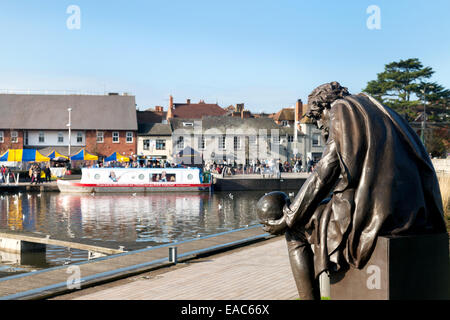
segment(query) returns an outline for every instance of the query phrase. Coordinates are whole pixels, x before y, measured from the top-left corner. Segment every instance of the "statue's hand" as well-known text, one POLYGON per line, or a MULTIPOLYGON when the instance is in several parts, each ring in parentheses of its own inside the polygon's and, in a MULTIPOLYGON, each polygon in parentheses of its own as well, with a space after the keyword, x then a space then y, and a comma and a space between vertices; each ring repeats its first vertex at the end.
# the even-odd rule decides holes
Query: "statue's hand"
POLYGON ((279 235, 284 234, 287 228, 286 220, 284 215, 283 217, 277 220, 268 220, 264 222, 264 225, 263 230, 273 235, 279 235))

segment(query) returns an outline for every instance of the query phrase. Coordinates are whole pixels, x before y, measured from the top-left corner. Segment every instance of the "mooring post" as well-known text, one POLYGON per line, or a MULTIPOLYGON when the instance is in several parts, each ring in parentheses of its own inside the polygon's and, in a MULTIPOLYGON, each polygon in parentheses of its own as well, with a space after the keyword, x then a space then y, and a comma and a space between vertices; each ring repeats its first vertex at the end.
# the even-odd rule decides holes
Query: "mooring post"
POLYGON ((169 247, 169 262, 176 264, 177 264, 177 247, 169 247))

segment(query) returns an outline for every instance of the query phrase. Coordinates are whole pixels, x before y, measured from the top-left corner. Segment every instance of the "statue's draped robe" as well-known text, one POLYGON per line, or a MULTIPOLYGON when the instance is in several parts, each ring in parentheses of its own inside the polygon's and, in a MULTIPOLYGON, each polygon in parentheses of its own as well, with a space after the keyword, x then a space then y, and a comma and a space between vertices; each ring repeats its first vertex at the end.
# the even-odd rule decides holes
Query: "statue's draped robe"
POLYGON ((316 168, 304 184, 290 206, 285 209, 287 226, 295 229, 300 226, 314 250, 315 276, 330 268, 330 261, 336 269, 345 263, 357 268, 362 268, 370 257, 379 235, 396 235, 446 232, 440 191, 435 171, 429 157, 417 135, 403 118, 368 95, 360 94, 345 97, 334 102, 330 110, 329 135, 324 153, 316 168), (329 196, 333 192, 330 202, 322 201, 329 196))

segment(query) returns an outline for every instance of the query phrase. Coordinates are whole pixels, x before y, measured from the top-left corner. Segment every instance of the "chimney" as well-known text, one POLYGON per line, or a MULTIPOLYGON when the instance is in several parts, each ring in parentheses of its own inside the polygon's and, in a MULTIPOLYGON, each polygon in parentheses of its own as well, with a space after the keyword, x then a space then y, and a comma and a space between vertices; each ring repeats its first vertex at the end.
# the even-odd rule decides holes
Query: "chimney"
POLYGON ((169 97, 169 104, 168 111, 166 116, 166 120, 170 120, 168 119, 173 118, 173 105, 174 107, 173 98, 171 94, 169 97))
POLYGON ((163 112, 164 108, 165 107, 160 106, 156 106, 155 109, 156 112, 163 112))
POLYGON ((299 124, 301 119, 303 115, 303 104, 301 99, 299 99, 296 104, 295 111, 295 124, 297 125, 299 124))
POLYGON ((189 104, 191 103, 191 100, 189 99, 187 99, 186 103, 189 104))

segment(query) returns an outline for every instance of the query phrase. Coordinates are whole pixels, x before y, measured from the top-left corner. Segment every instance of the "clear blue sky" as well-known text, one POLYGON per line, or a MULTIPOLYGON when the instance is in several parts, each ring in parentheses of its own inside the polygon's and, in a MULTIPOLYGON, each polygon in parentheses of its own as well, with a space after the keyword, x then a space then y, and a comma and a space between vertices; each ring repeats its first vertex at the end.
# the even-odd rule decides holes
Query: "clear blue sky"
POLYGON ((358 92, 383 69, 385 64, 399 59, 418 58, 436 71, 432 80, 450 88, 450 18, 450 2, 446 0, 346 1, 257 0, 201 1, 192 0, 150 1, 57 0, 49 1, 1 0, 0 5, 0 89, 65 90, 129 92, 135 95, 139 108, 161 105, 167 107, 169 94, 173 95, 177 103, 189 98, 195 101, 218 102, 222 106, 244 102, 249 110, 272 112, 282 107, 292 106, 298 98, 307 101, 307 96, 317 85, 335 80, 348 87, 351 92, 358 92), (81 10, 81 30, 68 30, 66 22, 70 15, 66 13, 68 5, 78 5, 81 10), (369 30, 365 24, 370 15, 365 12, 369 5, 377 5, 381 11, 381 30, 369 30))

